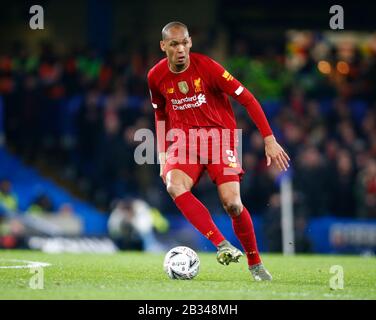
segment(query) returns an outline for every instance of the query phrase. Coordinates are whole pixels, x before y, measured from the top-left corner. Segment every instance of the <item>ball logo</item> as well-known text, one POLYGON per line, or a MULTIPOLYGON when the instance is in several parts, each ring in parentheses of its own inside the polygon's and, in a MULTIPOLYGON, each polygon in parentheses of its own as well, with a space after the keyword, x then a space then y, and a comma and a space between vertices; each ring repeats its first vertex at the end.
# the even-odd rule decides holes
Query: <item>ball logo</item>
POLYGON ((170 279, 179 280, 190 280, 194 278, 199 273, 200 261, 198 256, 196 252, 188 247, 182 246, 177 247, 173 248, 166 254, 163 265, 165 271, 167 275, 170 279))

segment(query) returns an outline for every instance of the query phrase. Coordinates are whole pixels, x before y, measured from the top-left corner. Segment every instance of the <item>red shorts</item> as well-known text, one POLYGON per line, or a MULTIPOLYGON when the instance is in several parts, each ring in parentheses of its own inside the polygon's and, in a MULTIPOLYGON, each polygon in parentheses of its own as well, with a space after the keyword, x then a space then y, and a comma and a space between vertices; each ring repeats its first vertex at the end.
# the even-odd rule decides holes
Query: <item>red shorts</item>
POLYGON ((196 184, 206 169, 212 181, 217 185, 227 182, 234 181, 240 182, 244 173, 239 160, 236 148, 227 146, 220 146, 220 143, 212 142, 208 148, 200 147, 188 147, 184 145, 180 147, 170 148, 167 153, 167 158, 163 173, 164 178, 170 170, 175 169, 181 170, 191 177, 195 185, 196 184))

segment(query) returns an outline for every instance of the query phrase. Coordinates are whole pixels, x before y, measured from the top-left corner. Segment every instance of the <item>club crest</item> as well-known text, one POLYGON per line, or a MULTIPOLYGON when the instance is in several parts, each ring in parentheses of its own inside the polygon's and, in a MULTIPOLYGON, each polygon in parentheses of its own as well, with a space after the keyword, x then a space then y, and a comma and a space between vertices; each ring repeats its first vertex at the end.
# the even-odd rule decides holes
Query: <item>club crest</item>
POLYGON ((199 79, 194 79, 195 92, 197 93, 202 91, 202 89, 201 78, 197 78, 199 79))

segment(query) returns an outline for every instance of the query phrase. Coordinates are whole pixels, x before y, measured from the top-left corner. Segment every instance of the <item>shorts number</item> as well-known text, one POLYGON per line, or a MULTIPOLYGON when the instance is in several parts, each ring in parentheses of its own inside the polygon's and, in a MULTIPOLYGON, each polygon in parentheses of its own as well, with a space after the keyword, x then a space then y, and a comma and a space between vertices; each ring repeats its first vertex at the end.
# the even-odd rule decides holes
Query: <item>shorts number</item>
POLYGON ((226 150, 226 154, 228 155, 228 160, 233 163, 236 163, 236 156, 235 156, 233 151, 231 150, 226 150))

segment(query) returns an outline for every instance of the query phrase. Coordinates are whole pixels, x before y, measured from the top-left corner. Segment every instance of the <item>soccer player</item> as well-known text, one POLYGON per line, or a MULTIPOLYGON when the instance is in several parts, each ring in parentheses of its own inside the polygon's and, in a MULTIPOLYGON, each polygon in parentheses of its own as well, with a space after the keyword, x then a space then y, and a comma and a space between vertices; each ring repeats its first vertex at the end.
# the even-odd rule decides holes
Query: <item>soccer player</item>
POLYGON ((255 281, 272 280, 272 276, 263 265, 258 250, 252 221, 249 213, 242 203, 240 196, 240 181, 244 172, 241 167, 236 150, 237 145, 235 117, 228 96, 230 95, 245 107, 250 117, 256 125, 264 139, 267 164, 275 163, 281 171, 289 167, 289 157, 276 140, 260 105, 252 94, 236 79, 218 63, 204 55, 190 52, 192 41, 186 26, 180 22, 170 22, 162 30, 161 50, 168 56, 154 66, 148 73, 148 83, 155 115, 158 153, 160 165, 160 175, 166 185, 169 194, 178 208, 190 223, 216 246, 218 262, 227 266, 230 262, 237 262, 243 254, 224 237, 213 221, 208 209, 190 192, 205 170, 216 185, 222 205, 231 218, 234 231, 244 249, 248 262, 249 269, 255 281), (219 153, 212 152, 219 148, 219 153), (171 141, 169 149, 166 145, 171 141))

